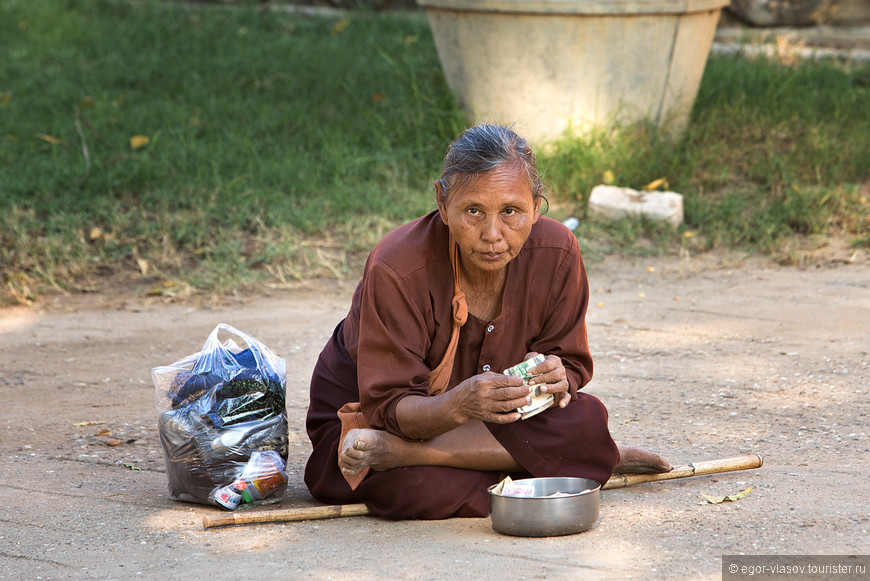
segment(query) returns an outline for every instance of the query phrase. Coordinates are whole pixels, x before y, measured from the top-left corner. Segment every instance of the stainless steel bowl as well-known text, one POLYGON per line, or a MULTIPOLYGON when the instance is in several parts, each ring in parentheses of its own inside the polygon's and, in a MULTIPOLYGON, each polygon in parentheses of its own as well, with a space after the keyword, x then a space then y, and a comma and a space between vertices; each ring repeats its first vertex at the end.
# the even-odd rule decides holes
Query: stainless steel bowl
POLYGON ((516 480, 513 484, 534 485, 534 496, 524 497, 507 496, 493 492, 495 486, 489 487, 490 513, 493 530, 508 535, 532 537, 557 536, 579 533, 593 527, 599 516, 599 499, 600 483, 590 479, 570 477, 551 477, 516 480), (549 496, 560 492, 561 496, 549 496))

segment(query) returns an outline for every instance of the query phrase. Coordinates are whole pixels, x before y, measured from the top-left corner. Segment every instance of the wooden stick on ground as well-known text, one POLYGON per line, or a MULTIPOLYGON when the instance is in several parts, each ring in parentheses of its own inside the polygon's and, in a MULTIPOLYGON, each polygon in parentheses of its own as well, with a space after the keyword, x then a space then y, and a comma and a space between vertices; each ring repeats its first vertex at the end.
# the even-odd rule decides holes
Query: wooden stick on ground
MULTIPOLYGON (((247 511, 228 513, 203 517, 203 527, 208 528, 232 525, 277 522, 287 522, 336 518, 346 516, 363 516, 371 513, 364 504, 349 504, 347 505, 334 505, 262 511, 247 511)), ((741 470, 760 468, 763 464, 762 458, 757 455, 744 456, 700 462, 676 468, 670 472, 658 474, 642 474, 616 475, 612 477, 602 486, 602 490, 614 489, 646 483, 741 470)))
POLYGON ((691 477, 725 472, 758 468, 764 464, 761 457, 757 455, 742 456, 694 463, 684 466, 678 467, 667 473, 614 475, 602 486, 602 490, 614 489, 643 483, 691 477))
POLYGON ((204 517, 203 522, 204 528, 241 524, 247 524, 273 522, 285 522, 336 518, 346 516, 360 516, 369 514, 369 510, 365 504, 331 505, 302 508, 297 508, 263 511, 248 511, 236 512, 204 517))

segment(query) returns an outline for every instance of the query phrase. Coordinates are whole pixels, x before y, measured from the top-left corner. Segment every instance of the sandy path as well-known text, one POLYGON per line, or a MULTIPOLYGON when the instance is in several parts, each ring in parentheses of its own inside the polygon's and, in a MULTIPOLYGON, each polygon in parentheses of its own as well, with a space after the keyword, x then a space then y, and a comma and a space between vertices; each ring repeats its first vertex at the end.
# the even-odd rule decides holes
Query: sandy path
POLYGON ((607 403, 616 440, 654 448, 678 464, 756 452, 766 459, 763 469, 603 492, 598 526, 583 535, 545 539, 520 539, 494 534, 487 519, 395 523, 366 517, 326 521, 201 530, 201 518, 214 509, 167 500, 149 370, 197 350, 216 323, 227 322, 261 339, 287 360, 290 431, 290 488, 282 507, 312 505, 300 476, 309 447, 303 428, 308 376, 318 353, 348 305, 353 283, 311 283, 305 288, 224 301, 223 307, 169 304, 152 299, 102 296, 65 298, 34 307, 0 310, 0 480, 0 578, 108 579, 197 577, 380 579, 502 578, 593 579, 632 578, 719 579, 722 554, 870 554, 870 481, 870 417, 870 266, 867 262, 804 270, 774 267, 705 268, 697 262, 661 259, 589 265, 593 293, 588 332, 596 360, 595 379, 586 389, 607 403), (699 494, 725 496, 750 487, 752 493, 737 502, 709 505, 699 494), (107 447, 96 436, 103 428, 125 443, 107 447))

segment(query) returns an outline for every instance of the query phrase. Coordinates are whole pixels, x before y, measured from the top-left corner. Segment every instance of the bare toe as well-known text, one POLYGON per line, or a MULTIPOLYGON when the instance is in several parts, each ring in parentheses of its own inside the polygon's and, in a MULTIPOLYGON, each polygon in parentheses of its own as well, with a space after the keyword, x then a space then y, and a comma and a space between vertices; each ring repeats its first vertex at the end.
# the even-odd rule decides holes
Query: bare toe
POLYGON ((338 462, 341 470, 344 474, 352 476, 360 472, 366 465, 366 458, 365 447, 362 430, 354 429, 347 434, 342 444, 342 450, 339 456, 338 462))
POLYGON ((361 447, 360 436, 363 430, 357 429, 352 429, 347 433, 343 442, 342 443, 342 453, 346 453, 348 450, 355 449, 361 450, 365 447, 361 447))

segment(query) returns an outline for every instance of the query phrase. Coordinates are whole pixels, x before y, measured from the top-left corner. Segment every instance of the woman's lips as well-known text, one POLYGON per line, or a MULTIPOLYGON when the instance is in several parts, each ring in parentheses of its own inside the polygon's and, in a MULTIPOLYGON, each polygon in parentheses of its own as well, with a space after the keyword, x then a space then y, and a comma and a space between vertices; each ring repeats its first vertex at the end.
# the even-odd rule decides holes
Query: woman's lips
POLYGON ((505 252, 483 252, 479 254, 486 260, 490 261, 494 261, 498 260, 502 258, 505 252))

